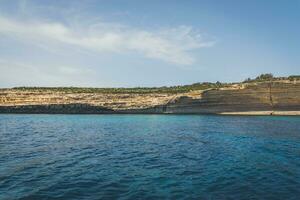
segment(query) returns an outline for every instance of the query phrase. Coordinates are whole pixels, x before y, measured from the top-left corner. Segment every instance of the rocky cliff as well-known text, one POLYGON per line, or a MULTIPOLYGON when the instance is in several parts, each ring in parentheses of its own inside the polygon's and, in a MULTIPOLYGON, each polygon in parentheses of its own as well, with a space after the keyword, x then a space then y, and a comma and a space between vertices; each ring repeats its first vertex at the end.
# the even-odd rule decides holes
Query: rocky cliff
POLYGON ((268 81, 249 83, 232 84, 228 87, 214 88, 203 90, 193 90, 181 93, 170 93, 166 92, 150 93, 78 93, 55 91, 50 89, 36 90, 2 89, 0 92, 0 113, 89 113, 93 114, 116 113, 166 113, 189 114, 269 114, 300 115, 300 81, 286 81, 268 81))
POLYGON ((267 82, 248 84, 241 84, 239 88, 223 88, 204 91, 199 99, 193 99, 184 96, 177 99, 175 103, 170 103, 165 106, 164 111, 170 113, 197 113, 220 114, 299 114, 300 108, 300 82, 291 82, 287 81, 285 82, 267 82))

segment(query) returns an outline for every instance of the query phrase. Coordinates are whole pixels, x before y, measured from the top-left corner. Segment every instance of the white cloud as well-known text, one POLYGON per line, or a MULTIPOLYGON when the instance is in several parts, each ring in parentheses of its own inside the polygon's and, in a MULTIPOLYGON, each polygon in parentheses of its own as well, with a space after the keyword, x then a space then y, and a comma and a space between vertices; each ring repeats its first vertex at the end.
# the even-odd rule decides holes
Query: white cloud
POLYGON ((85 50, 99 53, 103 52, 122 53, 130 53, 132 52, 140 54, 146 57, 180 65, 188 65, 193 64, 195 60, 190 51, 205 47, 213 46, 214 42, 204 40, 200 34, 187 26, 183 26, 152 31, 139 29, 127 26, 124 26, 112 23, 102 23, 92 24, 87 26, 83 25, 75 26, 54 22, 30 21, 12 19, 0 16, 0 34, 8 35, 17 39, 23 42, 30 42, 37 45, 45 47, 52 50, 58 47, 55 45, 73 46, 80 50, 85 50))

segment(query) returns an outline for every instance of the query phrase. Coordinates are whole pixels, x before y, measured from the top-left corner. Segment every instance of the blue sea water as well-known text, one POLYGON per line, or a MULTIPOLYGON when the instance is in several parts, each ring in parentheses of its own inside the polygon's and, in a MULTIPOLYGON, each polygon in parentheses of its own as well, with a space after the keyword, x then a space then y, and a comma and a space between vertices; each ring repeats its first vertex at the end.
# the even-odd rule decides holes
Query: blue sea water
POLYGON ((300 117, 268 117, 177 115, 11 115, 1 114, 0 119, 0 199, 144 199, 300 199, 300 117))

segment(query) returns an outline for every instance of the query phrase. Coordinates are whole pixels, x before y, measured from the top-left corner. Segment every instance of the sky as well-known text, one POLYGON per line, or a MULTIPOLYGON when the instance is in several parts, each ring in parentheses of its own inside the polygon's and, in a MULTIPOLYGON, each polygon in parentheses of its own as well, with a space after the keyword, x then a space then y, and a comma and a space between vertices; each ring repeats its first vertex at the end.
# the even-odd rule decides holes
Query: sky
POLYGON ((234 82, 241 81, 249 77, 253 78, 262 73, 272 73, 276 76, 284 76, 300 74, 300 0, 250 0, 246 1, 236 0, 154 0, 148 1, 132 0, 0 0, 0 87, 33 86, 45 86, 52 87, 62 86, 85 87, 137 87, 166 86, 188 84, 199 82, 234 82))

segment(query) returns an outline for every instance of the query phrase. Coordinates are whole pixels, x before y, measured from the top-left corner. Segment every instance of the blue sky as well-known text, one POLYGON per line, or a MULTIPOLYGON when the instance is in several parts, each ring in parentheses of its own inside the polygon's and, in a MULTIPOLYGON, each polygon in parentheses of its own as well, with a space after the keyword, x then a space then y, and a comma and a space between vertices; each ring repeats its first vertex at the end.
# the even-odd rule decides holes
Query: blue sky
POLYGON ((284 76, 294 74, 300 74, 300 28, 299 24, 300 16, 300 0, 250 0, 246 1, 234 0, 221 1, 217 0, 159 0, 144 1, 138 0, 67 0, 63 1, 53 0, 22 0, 18 1, 0 0, 0 87, 29 86, 77 86, 110 87, 158 86, 187 84, 196 82, 213 81, 234 82, 263 73, 272 73, 277 76, 284 76))

